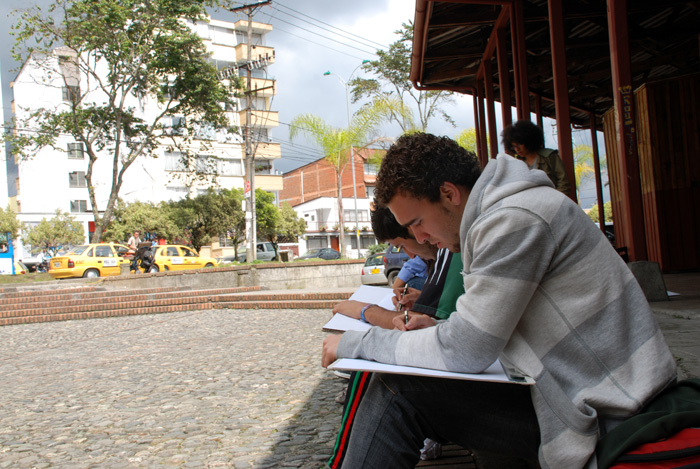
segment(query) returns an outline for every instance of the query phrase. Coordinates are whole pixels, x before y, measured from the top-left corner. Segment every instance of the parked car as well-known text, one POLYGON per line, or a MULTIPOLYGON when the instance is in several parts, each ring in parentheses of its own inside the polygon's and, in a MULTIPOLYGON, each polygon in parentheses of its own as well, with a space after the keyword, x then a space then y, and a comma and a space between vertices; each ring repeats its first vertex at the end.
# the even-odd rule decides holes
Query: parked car
POLYGON ((296 259, 307 259, 318 258, 326 260, 331 260, 340 259, 340 252, 334 249, 330 248, 315 248, 309 250, 303 255, 296 259))
MULTIPOLYGON (((278 260, 276 251, 272 242, 262 242, 256 244, 256 260, 265 261, 274 261, 278 260)), ((247 262, 247 256, 245 250, 243 253, 239 253, 238 260, 240 262, 247 262)))
POLYGON ((385 269, 384 260, 384 253, 379 253, 369 256, 366 260, 364 266, 362 267, 361 282, 364 285, 374 285, 378 284, 383 285, 387 283, 387 279, 384 273, 385 269))
POLYGON ((387 283, 389 286, 393 286, 395 280, 404 263, 410 258, 402 249, 390 245, 384 253, 384 261, 385 269, 384 273, 387 279, 387 283))
POLYGON ((218 263, 216 259, 208 257, 202 257, 198 255, 196 251, 188 247, 180 245, 158 245, 150 248, 149 257, 150 265, 147 270, 149 272, 154 272, 174 270, 197 269, 212 267, 216 267, 218 263))
POLYGON ((19 261, 14 261, 14 274, 17 275, 25 274, 29 273, 29 269, 23 262, 19 261))
POLYGON ((120 275, 120 265, 129 263, 122 253, 128 251, 128 247, 117 244, 88 244, 76 246, 63 255, 51 258, 49 262, 49 275, 55 279, 78 277, 95 277, 120 275))

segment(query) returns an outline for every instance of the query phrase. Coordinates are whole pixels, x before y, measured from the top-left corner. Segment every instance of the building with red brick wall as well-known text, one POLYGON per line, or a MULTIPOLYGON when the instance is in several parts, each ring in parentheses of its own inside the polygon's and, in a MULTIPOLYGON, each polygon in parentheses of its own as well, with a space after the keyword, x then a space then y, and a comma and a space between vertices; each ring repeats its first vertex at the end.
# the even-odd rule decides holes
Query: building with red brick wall
MULTIPOLYGON (((307 223, 307 232, 300 244, 299 251, 303 254, 308 249, 319 247, 331 247, 340 251, 338 230, 340 226, 337 198, 338 191, 337 182, 337 175, 333 165, 324 159, 323 158, 283 174, 283 188, 279 193, 279 202, 288 202, 307 223)), ((345 235, 346 253, 349 257, 357 258, 357 231, 359 230, 361 256, 365 254, 369 245, 376 243, 371 227, 369 212, 373 198, 374 188, 378 166, 368 161, 384 150, 363 149, 355 151, 353 165, 348 164, 343 171, 341 179, 343 199, 343 208, 346 231, 345 235), (355 213, 355 201, 353 191, 353 167, 355 172, 357 203, 357 217, 355 213)))

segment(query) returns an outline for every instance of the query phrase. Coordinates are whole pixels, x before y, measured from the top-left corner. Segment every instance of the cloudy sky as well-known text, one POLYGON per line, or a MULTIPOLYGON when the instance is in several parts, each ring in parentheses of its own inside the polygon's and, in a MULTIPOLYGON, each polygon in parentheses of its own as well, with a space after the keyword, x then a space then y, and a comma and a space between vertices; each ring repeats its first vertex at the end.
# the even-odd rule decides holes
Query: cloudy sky
MULTIPOLYGON (((406 0, 355 0, 351 2, 331 2, 327 0, 281 0, 257 9, 254 21, 273 24, 273 31, 266 36, 266 44, 276 49, 276 62, 268 68, 269 74, 277 80, 277 92, 271 108, 279 112, 281 125, 272 132, 272 137, 282 145, 282 160, 276 163, 277 170, 286 171, 319 158, 323 155, 313 143, 302 139, 289 143, 287 124, 298 114, 315 113, 331 125, 342 127, 347 125, 345 89, 337 77, 322 75, 328 70, 347 80, 364 59, 375 60, 377 49, 386 48, 399 37, 394 33, 403 23, 413 19, 415 2, 406 0)), ((9 51, 14 39, 9 33, 10 25, 17 20, 9 12, 36 4, 46 6, 52 2, 45 0, 2 0, 0 7, 0 60, 2 69, 3 107, 6 121, 10 119, 11 97, 10 83, 16 76, 18 64, 12 61, 9 51)), ((462 130, 474 126, 471 96, 458 98, 447 110, 457 124, 456 128, 437 119, 432 120, 429 132, 454 137, 462 130)), ((212 12, 213 18, 233 22, 246 18, 242 13, 236 14, 226 11, 212 12)), ((397 128, 386 128, 381 132, 390 137, 397 137, 397 128)), ((351 105, 351 113, 357 109, 357 105, 351 105)), ((358 69, 354 75, 363 73, 358 69)))

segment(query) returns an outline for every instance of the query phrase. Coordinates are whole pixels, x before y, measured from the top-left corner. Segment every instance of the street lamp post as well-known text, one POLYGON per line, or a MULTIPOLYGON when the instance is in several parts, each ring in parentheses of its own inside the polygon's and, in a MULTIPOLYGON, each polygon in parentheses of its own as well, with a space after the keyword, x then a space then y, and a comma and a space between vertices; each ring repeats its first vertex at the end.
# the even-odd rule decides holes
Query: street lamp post
MULTIPOLYGON (((360 238, 359 221, 357 205, 357 195, 355 170, 353 145, 351 144, 350 150, 351 158, 352 179, 353 189, 354 209, 356 228, 355 226, 356 241, 357 245, 358 259, 362 257, 361 252, 360 238)), ((347 81, 338 75, 329 71, 326 72, 322 75, 327 76, 333 75, 338 78, 345 88, 348 129, 350 127, 351 121, 349 94, 349 88, 348 84, 353 75, 361 65, 371 62, 368 60, 363 60, 361 64, 356 67, 351 73, 347 81)), ((342 197, 342 192, 339 196, 342 197)))

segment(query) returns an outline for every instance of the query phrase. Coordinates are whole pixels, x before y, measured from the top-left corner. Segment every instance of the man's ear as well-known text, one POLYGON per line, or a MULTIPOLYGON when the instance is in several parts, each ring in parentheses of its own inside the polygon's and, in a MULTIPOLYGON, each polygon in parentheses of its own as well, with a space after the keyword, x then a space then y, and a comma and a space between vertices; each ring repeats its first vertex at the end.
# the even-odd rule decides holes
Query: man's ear
POLYGON ((463 194, 456 185, 450 182, 444 182, 440 188, 441 199, 451 205, 458 206, 462 203, 463 194))

